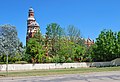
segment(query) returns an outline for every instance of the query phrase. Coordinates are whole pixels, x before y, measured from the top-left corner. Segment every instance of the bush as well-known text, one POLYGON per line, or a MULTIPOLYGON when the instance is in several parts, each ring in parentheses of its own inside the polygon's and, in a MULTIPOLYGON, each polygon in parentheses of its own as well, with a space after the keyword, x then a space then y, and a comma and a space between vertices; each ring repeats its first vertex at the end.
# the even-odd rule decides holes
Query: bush
POLYGON ((28 62, 26 61, 16 61, 15 64, 28 64, 28 62))
POLYGON ((51 63, 53 61, 51 57, 47 57, 46 55, 45 62, 43 63, 51 63))
POLYGON ((59 56, 53 56, 52 64, 53 63, 59 63, 59 56))
POLYGON ((59 58, 59 63, 64 63, 66 59, 65 58, 64 56, 60 57, 59 58))
POLYGON ((54 63, 64 63, 66 59, 65 58, 64 56, 55 56, 53 57, 51 62, 54 63))
POLYGON ((22 60, 22 61, 33 62, 31 60, 32 58, 30 54, 24 54, 22 60))
POLYGON ((0 64, 5 64, 5 62, 0 62, 0 64))
POLYGON ((66 61, 66 63, 73 63, 74 61, 70 58, 69 57, 66 61))

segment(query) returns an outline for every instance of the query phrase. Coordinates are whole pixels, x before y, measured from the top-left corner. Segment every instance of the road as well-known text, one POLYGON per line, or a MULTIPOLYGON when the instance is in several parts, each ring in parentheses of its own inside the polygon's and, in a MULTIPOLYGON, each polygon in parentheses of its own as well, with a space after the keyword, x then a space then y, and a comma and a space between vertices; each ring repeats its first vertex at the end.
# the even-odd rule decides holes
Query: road
POLYGON ((79 74, 70 74, 66 75, 68 74, 64 75, 60 75, 48 76, 39 76, 25 77, 14 77, 0 78, 0 82, 108 82, 106 81, 113 82, 120 82, 120 71, 115 71, 117 72, 99 72, 93 73, 79 74))

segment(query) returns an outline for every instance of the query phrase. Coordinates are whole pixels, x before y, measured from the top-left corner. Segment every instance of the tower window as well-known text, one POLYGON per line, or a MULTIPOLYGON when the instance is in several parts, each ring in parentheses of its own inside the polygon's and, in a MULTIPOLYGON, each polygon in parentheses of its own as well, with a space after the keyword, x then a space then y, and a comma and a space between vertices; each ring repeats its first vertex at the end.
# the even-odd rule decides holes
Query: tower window
POLYGON ((30 14, 30 16, 33 16, 33 14, 30 14))

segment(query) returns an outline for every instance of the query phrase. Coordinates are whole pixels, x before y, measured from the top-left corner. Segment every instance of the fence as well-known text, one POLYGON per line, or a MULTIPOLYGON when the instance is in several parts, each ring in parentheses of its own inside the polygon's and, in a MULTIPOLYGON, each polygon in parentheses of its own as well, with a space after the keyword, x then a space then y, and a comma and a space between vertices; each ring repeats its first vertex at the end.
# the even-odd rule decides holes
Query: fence
MULTIPOLYGON (((38 64, 10 64, 8 65, 8 69, 9 71, 22 70, 29 70, 44 69, 54 69, 69 68, 75 68, 90 67, 96 67, 107 66, 111 66, 116 65, 114 66, 119 65, 120 65, 120 62, 113 61, 111 62, 99 62, 85 63, 86 62, 78 63, 52 63, 38 64)), ((0 65, 0 71, 5 71, 6 69, 6 65, 4 64, 2 65, 0 65)))

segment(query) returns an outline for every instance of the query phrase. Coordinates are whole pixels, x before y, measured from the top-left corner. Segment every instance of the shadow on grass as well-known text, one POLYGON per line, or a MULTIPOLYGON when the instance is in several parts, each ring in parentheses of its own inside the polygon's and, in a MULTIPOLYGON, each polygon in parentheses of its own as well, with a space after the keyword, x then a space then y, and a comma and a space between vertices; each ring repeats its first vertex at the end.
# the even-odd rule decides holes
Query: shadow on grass
POLYGON ((0 74, 0 77, 6 77, 6 75, 4 74, 0 74))

